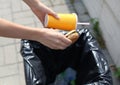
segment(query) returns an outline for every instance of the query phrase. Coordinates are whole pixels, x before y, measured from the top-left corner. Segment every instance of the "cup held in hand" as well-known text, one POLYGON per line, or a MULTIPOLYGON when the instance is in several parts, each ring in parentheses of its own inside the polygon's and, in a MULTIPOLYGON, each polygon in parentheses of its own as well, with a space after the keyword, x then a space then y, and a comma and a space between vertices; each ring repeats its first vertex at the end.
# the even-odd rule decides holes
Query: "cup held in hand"
POLYGON ((57 15, 61 18, 59 19, 57 19, 50 15, 46 15, 45 18, 44 26, 48 28, 52 28, 57 29, 69 31, 72 30, 76 30, 77 26, 77 23, 78 19, 76 14, 74 13, 70 14, 59 14, 57 15))

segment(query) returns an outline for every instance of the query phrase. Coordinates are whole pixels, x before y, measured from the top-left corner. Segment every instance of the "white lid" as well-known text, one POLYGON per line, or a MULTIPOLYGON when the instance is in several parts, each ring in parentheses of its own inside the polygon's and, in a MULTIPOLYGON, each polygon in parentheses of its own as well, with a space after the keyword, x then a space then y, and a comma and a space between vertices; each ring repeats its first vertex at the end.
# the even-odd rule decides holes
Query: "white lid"
POLYGON ((76 19, 76 24, 75 29, 77 29, 78 17, 76 13, 71 13, 75 15, 76 19))
POLYGON ((48 14, 45 15, 44 26, 47 27, 48 23, 48 14))

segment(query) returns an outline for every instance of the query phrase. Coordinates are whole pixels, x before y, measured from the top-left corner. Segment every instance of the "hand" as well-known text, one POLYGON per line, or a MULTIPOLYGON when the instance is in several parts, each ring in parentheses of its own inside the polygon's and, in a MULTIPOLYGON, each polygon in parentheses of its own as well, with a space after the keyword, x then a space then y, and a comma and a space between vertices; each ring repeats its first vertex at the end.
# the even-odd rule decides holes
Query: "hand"
POLYGON ((38 0, 24 0, 30 7, 31 9, 39 19, 42 23, 43 25, 44 23, 44 19, 46 14, 52 15, 54 17, 58 19, 59 19, 58 15, 52 10, 43 4, 38 0))
POLYGON ((37 41, 46 46, 52 49, 64 49, 68 47, 68 46, 72 44, 72 41, 70 39, 66 38, 66 36, 53 29, 41 28, 34 28, 21 25, 10 22, 3 19, 0 19, 0 36, 12 38, 25 39, 37 41))
POLYGON ((65 37, 66 36, 62 34, 53 29, 49 29, 45 28, 42 29, 41 27, 42 32, 40 33, 38 33, 38 35, 41 34, 41 35, 36 37, 35 39, 39 42, 40 42, 44 45, 52 49, 58 49, 62 50, 66 48, 73 43, 72 42, 70 39, 69 39, 65 37))

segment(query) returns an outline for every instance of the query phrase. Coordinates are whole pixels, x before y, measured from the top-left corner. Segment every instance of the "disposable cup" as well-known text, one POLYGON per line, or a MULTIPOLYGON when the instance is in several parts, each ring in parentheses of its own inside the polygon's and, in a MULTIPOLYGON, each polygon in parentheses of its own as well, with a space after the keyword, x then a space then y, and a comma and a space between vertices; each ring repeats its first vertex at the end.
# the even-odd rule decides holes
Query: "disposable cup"
POLYGON ((60 19, 57 19, 52 16, 47 14, 45 17, 44 26, 48 28, 52 28, 57 29, 69 31, 72 30, 76 30, 77 26, 78 18, 76 14, 75 13, 67 14, 61 14, 59 13, 58 15, 60 19))

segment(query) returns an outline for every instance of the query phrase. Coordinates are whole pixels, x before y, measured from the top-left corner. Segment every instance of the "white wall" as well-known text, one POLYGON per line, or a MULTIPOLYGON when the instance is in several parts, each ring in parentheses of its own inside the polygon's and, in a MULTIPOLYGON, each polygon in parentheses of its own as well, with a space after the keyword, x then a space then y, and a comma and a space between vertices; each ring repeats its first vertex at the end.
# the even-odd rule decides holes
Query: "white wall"
POLYGON ((88 10, 89 13, 92 18, 98 18, 100 23, 101 31, 102 29, 104 40, 105 38, 106 45, 111 56, 114 62, 117 66, 120 66, 120 45, 119 47, 120 43, 120 0, 81 0, 83 1, 85 5, 88 10))

